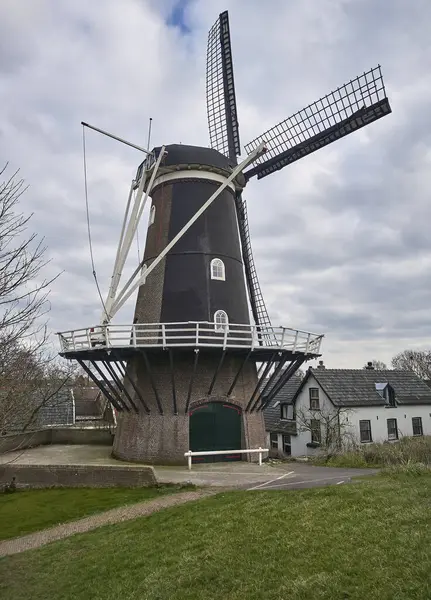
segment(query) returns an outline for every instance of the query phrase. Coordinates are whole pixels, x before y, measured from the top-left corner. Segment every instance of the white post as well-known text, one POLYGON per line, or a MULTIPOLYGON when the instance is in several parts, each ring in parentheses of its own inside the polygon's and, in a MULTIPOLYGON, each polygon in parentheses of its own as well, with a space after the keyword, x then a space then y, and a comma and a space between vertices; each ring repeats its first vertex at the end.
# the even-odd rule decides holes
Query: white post
POLYGON ((192 465, 192 457, 190 449, 187 455, 188 463, 188 470, 191 471, 192 465))
POLYGON ((308 353, 309 349, 310 340, 311 336, 310 332, 307 336, 307 340, 305 349, 305 353, 308 353))
POLYGON ((258 455, 259 459, 259 466, 262 466, 262 453, 261 449, 262 451, 261 447, 259 447, 259 451, 260 451, 258 455))
MULTIPOLYGON (((184 226, 151 264, 145 272, 146 278, 156 268, 170 250, 202 214, 222 192, 243 170, 247 166, 266 151, 266 147, 263 142, 255 149, 236 167, 225 181, 217 189, 188 222, 184 226)), ((127 290, 130 280, 119 293, 116 300, 113 305, 110 315, 112 317, 124 304, 134 292, 142 283, 142 277, 137 281, 127 290)))

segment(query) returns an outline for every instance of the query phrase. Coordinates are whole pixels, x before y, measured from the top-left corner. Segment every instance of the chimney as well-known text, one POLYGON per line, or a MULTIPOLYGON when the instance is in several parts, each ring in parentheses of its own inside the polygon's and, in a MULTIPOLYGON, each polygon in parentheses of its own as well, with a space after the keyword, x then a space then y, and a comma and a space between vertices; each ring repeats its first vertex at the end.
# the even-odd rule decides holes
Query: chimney
POLYGON ((372 361, 368 361, 367 364, 367 366, 365 368, 368 370, 374 370, 374 367, 372 361))
POLYGON ((326 368, 324 364, 324 361, 323 360, 319 360, 319 366, 318 364, 317 369, 324 369, 326 368))

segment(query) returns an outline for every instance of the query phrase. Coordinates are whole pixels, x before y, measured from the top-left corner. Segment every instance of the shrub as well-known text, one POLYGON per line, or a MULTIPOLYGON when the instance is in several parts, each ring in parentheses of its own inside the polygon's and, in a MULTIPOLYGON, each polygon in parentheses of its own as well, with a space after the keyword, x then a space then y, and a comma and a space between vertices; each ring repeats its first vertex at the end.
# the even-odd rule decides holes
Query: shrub
POLYGON ((335 467, 354 468, 365 468, 370 466, 366 461, 362 453, 357 451, 350 451, 345 453, 331 456, 327 460, 325 465, 335 467))
POLYGON ((426 474, 431 474, 431 466, 421 463, 409 462, 405 464, 392 465, 382 470, 382 474, 389 475, 399 475, 418 476, 426 474))
POLYGON ((411 437, 406 436, 395 442, 374 443, 358 446, 341 453, 324 456, 313 459, 313 464, 322 464, 335 467, 349 467, 354 468, 403 466, 422 465, 426 468, 431 466, 431 436, 411 437))

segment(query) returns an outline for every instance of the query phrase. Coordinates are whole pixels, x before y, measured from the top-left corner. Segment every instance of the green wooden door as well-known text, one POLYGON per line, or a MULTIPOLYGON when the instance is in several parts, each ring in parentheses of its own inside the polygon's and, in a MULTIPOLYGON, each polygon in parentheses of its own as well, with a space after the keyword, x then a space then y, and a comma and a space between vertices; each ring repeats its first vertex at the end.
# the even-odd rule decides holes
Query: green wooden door
MULTIPOLYGON (((240 409, 231 405, 220 403, 209 403, 193 409, 190 413, 190 449, 193 451, 203 451, 236 450, 241 449, 241 413, 240 409)), ((194 463, 241 460, 241 455, 233 453, 226 455, 220 455, 200 457, 193 457, 194 463)))

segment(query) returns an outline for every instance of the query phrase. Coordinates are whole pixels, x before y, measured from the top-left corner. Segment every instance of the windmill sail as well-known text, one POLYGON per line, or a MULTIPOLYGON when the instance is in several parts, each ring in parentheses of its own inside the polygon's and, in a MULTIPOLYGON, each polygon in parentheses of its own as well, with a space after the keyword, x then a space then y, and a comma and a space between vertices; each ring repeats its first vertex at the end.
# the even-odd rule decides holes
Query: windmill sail
MULTIPOLYGON (((232 55, 229 26, 228 12, 224 11, 219 17, 210 30, 208 36, 206 82, 207 109, 210 141, 211 147, 217 150, 229 158, 233 164, 237 164, 237 156, 241 154, 234 81, 232 55)), ((262 295, 252 254, 246 204, 241 194, 236 194, 236 207, 244 265, 251 308, 256 325, 265 326, 271 326, 271 324, 262 295)))
POLYGON ((380 66, 377 66, 298 112, 258 137, 244 147, 248 153, 264 140, 268 149, 265 155, 256 161, 255 165, 245 173, 247 180, 256 175, 260 179, 341 138, 390 113, 391 108, 387 99, 380 66))
MULTIPOLYGON (((241 193, 236 194, 236 205, 244 265, 251 307, 254 320, 257 325, 268 328, 271 328, 271 323, 262 294, 253 257, 251 245, 246 202, 243 198, 241 193)), ((271 341, 268 339, 262 339, 262 346, 271 341)))
POLYGON ((240 148, 239 131, 235 94, 232 56, 228 14, 226 10, 220 16, 209 32, 207 50, 206 91, 208 121, 211 147, 217 150, 230 158, 232 162, 236 163, 236 157, 241 154, 240 148))

